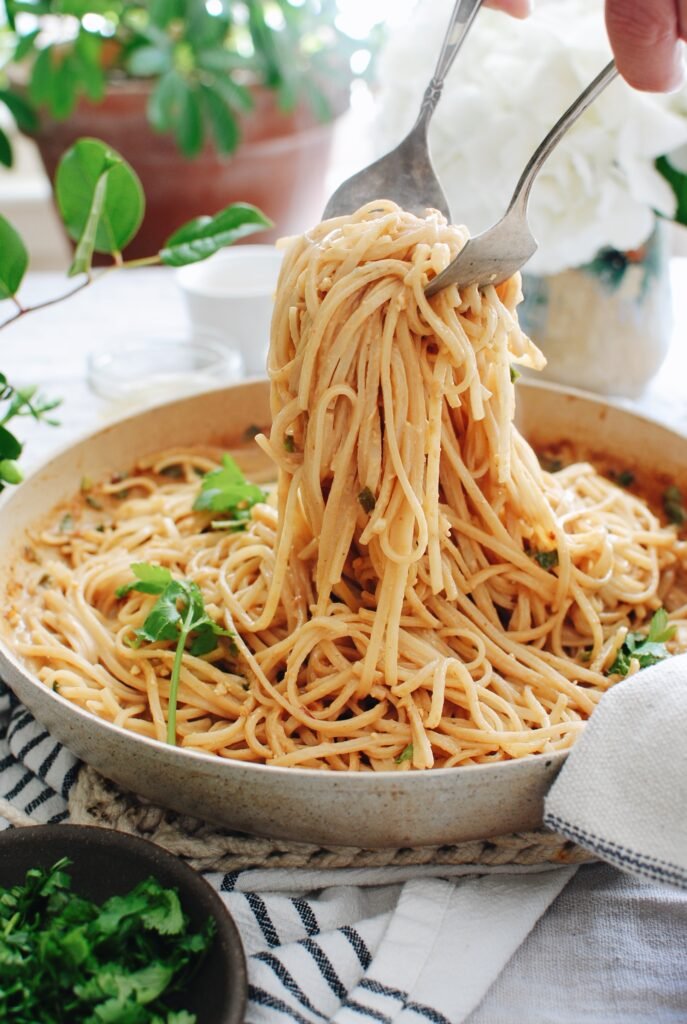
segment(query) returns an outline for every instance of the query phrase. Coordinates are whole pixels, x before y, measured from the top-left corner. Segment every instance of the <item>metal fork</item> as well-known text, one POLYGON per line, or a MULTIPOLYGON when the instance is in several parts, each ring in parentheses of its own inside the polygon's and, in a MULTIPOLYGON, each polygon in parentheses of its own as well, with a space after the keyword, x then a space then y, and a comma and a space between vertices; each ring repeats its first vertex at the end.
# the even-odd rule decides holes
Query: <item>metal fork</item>
POLYGON ((531 187, 543 164, 563 136, 595 99, 618 74, 615 64, 612 60, 570 106, 540 144, 527 164, 518 182, 506 213, 493 227, 469 240, 457 256, 425 289, 425 295, 431 296, 450 284, 465 287, 475 284, 482 286, 499 284, 511 276, 524 265, 537 249, 537 243, 528 225, 527 210, 531 187))
POLYGON ((422 216, 427 208, 438 209, 450 221, 448 202, 435 173, 428 150, 427 139, 428 126, 443 89, 445 79, 481 5, 482 0, 458 0, 455 4, 433 76, 425 92, 417 119, 411 131, 395 149, 343 182, 330 197, 323 214, 323 219, 350 214, 366 203, 378 199, 391 199, 404 209, 422 216))

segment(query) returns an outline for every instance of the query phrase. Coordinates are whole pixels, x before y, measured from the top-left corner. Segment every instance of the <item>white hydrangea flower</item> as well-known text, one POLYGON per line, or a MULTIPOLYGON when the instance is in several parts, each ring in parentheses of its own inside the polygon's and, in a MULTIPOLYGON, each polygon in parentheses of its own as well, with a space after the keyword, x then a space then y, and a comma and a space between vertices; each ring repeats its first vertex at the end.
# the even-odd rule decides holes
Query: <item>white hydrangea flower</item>
MULTIPOLYGON (((431 152, 456 222, 465 223, 474 235, 503 216, 514 187, 530 155, 567 106, 609 60, 610 50, 605 30, 601 0, 539 0, 534 15, 520 22, 497 12, 482 9, 449 76, 430 131, 431 152)), ((539 174, 530 200, 530 221, 540 247, 526 268, 530 273, 551 274, 588 262, 604 245, 627 251, 639 247, 651 233, 655 211, 669 218, 675 213, 675 195, 653 165, 656 158, 687 144, 687 90, 670 97, 638 93, 621 81, 613 83, 565 137, 539 174)), ((422 0, 412 17, 390 37, 381 56, 378 135, 380 153, 392 148, 412 126, 437 57, 454 0, 422 0)))

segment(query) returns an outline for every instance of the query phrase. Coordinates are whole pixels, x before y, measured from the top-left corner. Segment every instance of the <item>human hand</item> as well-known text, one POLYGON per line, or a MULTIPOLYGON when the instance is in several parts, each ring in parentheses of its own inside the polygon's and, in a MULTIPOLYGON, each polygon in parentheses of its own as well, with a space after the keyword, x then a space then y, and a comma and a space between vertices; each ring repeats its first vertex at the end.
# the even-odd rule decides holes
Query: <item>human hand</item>
MULTIPOLYGON (((669 91, 679 86, 683 79, 683 54, 682 40, 687 40, 687 0, 605 0, 607 30, 619 72, 631 86, 641 90, 655 92, 669 91)), ((531 8, 530 0, 486 0, 486 5, 497 8, 517 17, 526 17, 531 8)))
POLYGON ((683 65, 682 40, 687 39, 687 0, 606 0, 606 26, 619 71, 631 86, 642 90, 656 92, 668 91, 677 87, 683 80, 683 65))

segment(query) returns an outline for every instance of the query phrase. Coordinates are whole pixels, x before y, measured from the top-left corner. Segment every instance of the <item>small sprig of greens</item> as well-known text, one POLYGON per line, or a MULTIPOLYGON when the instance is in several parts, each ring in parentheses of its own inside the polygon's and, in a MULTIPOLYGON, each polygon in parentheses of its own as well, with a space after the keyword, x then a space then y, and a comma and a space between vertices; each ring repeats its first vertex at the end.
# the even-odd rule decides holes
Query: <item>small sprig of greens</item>
POLYGON ((511 383, 516 383, 518 379, 522 376, 521 372, 513 365, 511 363, 510 368, 510 377, 511 383))
POLYGON ((161 566, 144 563, 135 563, 130 566, 136 579, 116 589, 116 596, 121 599, 133 591, 159 596, 141 627, 135 630, 133 645, 137 647, 146 642, 150 643, 170 641, 177 643, 170 682, 167 730, 167 742, 173 746, 176 742, 176 717, 179 681, 183 657, 187 642, 191 639, 189 650, 191 655, 199 657, 214 651, 218 645, 218 637, 234 637, 233 633, 217 624, 206 612, 202 593, 195 582, 185 579, 175 579, 169 570, 161 566))
POLYGON ((687 508, 685 508, 684 499, 682 492, 676 485, 671 485, 665 491, 663 495, 663 505, 664 511, 670 523, 680 526, 684 524, 687 520, 687 508))
POLYGON ((125 895, 112 897, 100 905, 73 892, 68 859, 62 858, 49 869, 30 869, 23 883, 0 891, 0 1020, 21 1024, 84 1024, 111 1021, 134 1024, 196 1024, 196 1016, 184 1010, 171 1010, 166 1002, 170 994, 182 992, 212 944, 216 928, 212 918, 198 931, 192 931, 175 890, 164 888, 155 878, 148 878, 125 895))
POLYGON ((635 474, 629 470, 625 469, 619 471, 613 470, 609 472, 609 476, 612 481, 623 488, 629 488, 635 483, 635 474))
POLYGON ((545 570, 550 570, 559 565, 559 557, 558 550, 555 548, 548 550, 531 550, 530 553, 536 562, 545 570))
POLYGON ((414 754, 414 750, 412 742, 406 746, 403 750, 395 759, 395 764, 401 764, 406 761, 412 760, 414 754))
POLYGON ((247 481, 241 470, 232 457, 225 453, 222 457, 222 467, 207 473, 202 480, 200 492, 194 502, 193 508, 198 511, 212 511, 226 514, 227 518, 212 521, 211 526, 216 529, 229 529, 232 533, 244 530, 251 517, 251 509, 255 504, 266 501, 267 493, 256 485, 247 481))
POLYGON ((54 426, 58 423, 49 414, 60 405, 60 399, 47 399, 39 393, 35 387, 27 387, 19 388, 9 383, 5 375, 0 373, 0 491, 6 486, 20 483, 24 476, 17 461, 23 451, 23 445, 7 427, 8 422, 21 417, 30 417, 37 421, 54 426))
POLYGON ((376 500, 373 493, 369 487, 365 487, 358 493, 358 500, 364 512, 369 514, 376 508, 376 500))
POLYGON ((675 634, 675 625, 669 623, 668 615, 664 608, 660 608, 653 614, 647 634, 629 631, 614 660, 607 671, 606 675, 615 675, 626 676, 630 669, 632 660, 636 660, 640 669, 648 667, 668 658, 670 654, 665 645, 668 641, 672 640, 675 634))

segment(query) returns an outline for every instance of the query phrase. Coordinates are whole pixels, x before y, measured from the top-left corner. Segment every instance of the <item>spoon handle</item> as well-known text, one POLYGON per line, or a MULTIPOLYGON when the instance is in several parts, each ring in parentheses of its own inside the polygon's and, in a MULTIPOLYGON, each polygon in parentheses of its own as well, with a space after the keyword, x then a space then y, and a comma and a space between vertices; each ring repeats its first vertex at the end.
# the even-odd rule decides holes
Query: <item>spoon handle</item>
POLYGON ((517 184, 507 211, 519 206, 521 214, 525 213, 532 185, 543 164, 568 130, 597 97, 618 74, 614 61, 611 61, 567 109, 539 145, 528 162, 517 184))
POLYGON ((433 76, 424 94, 419 114, 414 128, 421 126, 426 130, 443 90, 445 78, 455 59, 481 5, 482 0, 456 0, 446 33, 442 45, 433 76))

